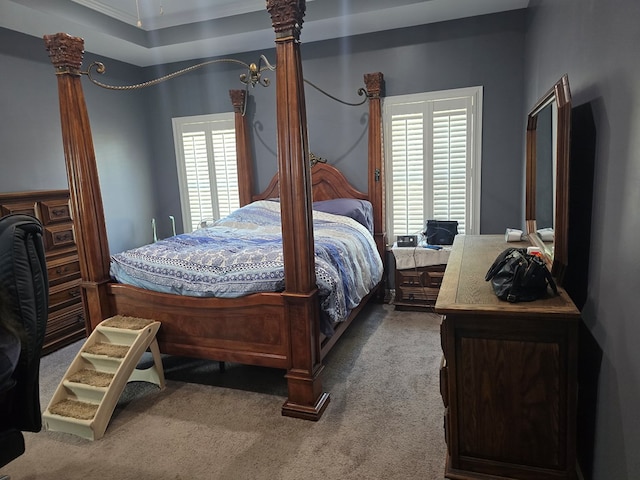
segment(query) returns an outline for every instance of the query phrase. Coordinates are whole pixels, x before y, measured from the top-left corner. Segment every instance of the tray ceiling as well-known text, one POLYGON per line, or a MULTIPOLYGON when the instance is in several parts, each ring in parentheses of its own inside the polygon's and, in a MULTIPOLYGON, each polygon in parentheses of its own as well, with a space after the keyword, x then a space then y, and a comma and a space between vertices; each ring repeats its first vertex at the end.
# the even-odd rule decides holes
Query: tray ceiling
MULTIPOLYGON (((259 50, 274 47, 274 34, 264 0, 30 0, 29 0, 5 0, 0 3, 0 26, 38 37, 62 31, 85 39, 85 50, 139 66, 145 66, 259 50)), ((307 0, 302 35, 302 42, 309 42, 399 28, 524 8, 528 6, 528 0, 307 0)))

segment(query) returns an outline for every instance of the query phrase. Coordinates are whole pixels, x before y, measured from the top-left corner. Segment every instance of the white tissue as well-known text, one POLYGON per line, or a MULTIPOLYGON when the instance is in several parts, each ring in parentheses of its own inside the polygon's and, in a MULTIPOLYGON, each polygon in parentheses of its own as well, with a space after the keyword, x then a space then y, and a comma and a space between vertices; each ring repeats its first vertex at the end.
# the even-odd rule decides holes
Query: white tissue
POLYGON ((523 233, 523 231, 522 230, 507 228, 506 230, 505 237, 505 241, 508 242, 512 242, 521 241, 523 233))

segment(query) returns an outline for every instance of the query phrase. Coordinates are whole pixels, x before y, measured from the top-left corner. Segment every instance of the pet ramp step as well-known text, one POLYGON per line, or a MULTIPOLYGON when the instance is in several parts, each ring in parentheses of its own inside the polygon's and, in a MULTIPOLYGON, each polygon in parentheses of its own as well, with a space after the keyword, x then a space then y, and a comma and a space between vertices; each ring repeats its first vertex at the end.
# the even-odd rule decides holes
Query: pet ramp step
POLYGON ((90 440, 98 440, 103 436, 116 405, 127 383, 131 381, 143 381, 155 384, 163 390, 165 383, 163 369, 156 336, 161 324, 157 321, 118 315, 105 320, 96 327, 70 365, 43 415, 43 423, 47 430, 69 433, 90 440), (151 367, 144 369, 137 368, 140 358, 148 349, 151 353, 154 363, 151 367))

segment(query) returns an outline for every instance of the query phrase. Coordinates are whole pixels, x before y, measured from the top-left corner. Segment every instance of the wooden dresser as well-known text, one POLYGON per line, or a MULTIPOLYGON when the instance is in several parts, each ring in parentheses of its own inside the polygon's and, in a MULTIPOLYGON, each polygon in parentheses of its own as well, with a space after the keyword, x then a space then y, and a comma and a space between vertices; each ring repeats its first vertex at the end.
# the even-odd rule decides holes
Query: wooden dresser
POLYGON ((20 213, 34 216, 40 220, 44 228, 43 236, 47 265, 49 285, 49 314, 43 347, 43 355, 51 352, 86 336, 85 317, 80 287, 80 269, 69 202, 69 190, 55 190, 53 191, 37 191, 0 194, 0 215, 4 216, 13 213, 20 213))
POLYGON ((580 313, 562 288, 557 296, 530 302, 513 304, 497 299, 484 276, 498 254, 507 247, 528 245, 517 243, 506 243, 503 236, 458 236, 454 243, 435 308, 442 315, 441 338, 444 355, 441 368, 440 385, 445 408, 445 435, 447 446, 446 478, 459 480, 518 479, 522 480, 551 479, 576 479, 576 417, 578 332, 580 313))

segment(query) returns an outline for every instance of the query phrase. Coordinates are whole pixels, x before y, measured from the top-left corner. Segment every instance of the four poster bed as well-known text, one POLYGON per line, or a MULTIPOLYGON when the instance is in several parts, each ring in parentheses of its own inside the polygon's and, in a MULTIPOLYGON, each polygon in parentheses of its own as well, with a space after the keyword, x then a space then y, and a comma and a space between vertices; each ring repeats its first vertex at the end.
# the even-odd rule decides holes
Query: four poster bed
POLYGON ((57 74, 63 141, 82 277, 82 291, 89 332, 103 320, 115 315, 135 316, 160 321, 162 325, 156 338, 163 353, 285 369, 289 396, 281 408, 284 415, 313 420, 320 418, 329 401, 329 394, 323 391, 321 382, 322 360, 367 301, 384 297, 382 282, 374 287, 350 313, 347 318, 333 325, 334 333, 330 336, 321 333, 319 299, 315 270, 313 202, 346 198, 368 201, 372 207, 373 241, 380 258, 384 261, 386 240, 383 230, 382 138, 380 97, 383 87, 382 73, 365 74, 369 106, 368 193, 363 193, 354 188, 336 168, 323 163, 310 166, 303 81, 299 45, 299 36, 305 9, 305 0, 267 0, 267 6, 276 35, 276 75, 278 172, 265 192, 255 195, 252 190, 252 166, 246 121, 243 115, 246 90, 232 90, 231 97, 235 113, 241 205, 277 197, 281 219, 284 284, 283 291, 255 293, 237 298, 194 297, 153 291, 113 281, 110 274, 111 255, 108 248, 102 201, 88 116, 80 79, 83 48, 82 39, 63 34, 45 36, 45 43, 57 74))

